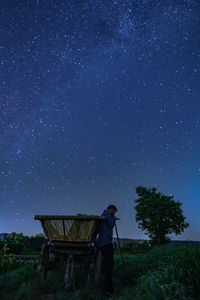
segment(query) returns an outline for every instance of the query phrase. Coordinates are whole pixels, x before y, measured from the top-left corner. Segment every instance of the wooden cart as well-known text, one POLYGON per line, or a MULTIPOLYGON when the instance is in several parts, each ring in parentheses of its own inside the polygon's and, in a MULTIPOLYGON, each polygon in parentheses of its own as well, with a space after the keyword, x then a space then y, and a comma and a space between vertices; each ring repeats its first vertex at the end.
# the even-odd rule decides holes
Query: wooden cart
POLYGON ((42 226, 45 234, 48 240, 47 242, 43 244, 40 252, 39 261, 37 265, 37 270, 40 286, 45 289, 46 285, 46 275, 49 270, 59 267, 60 263, 66 262, 66 269, 64 277, 64 286, 66 289, 75 288, 75 268, 78 267, 85 266, 89 267, 86 284, 91 283, 91 279, 93 284, 97 285, 100 274, 102 256, 101 252, 97 252, 94 242, 98 233, 100 221, 105 218, 103 217, 91 215, 83 215, 79 214, 76 216, 37 215, 33 218, 36 220, 40 220, 42 226), (50 260, 50 256, 54 258, 50 260))

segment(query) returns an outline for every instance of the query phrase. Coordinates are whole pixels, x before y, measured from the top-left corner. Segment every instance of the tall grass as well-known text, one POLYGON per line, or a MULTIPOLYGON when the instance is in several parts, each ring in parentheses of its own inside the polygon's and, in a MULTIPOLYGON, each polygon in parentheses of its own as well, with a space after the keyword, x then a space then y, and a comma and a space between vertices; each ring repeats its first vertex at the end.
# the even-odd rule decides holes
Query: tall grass
MULTIPOLYGON (((147 262, 143 262, 149 269, 145 271, 143 275, 139 277, 136 286, 124 291, 119 299, 129 300, 133 299, 140 300, 153 300, 182 299, 199 299, 200 291, 200 246, 164 246, 155 248, 148 254, 143 257, 147 262)), ((140 273, 143 268, 143 263, 141 265, 140 273)))
POLYGON ((6 249, 2 249, 4 250, 0 251, 0 274, 2 274, 8 271, 10 271, 19 268, 23 266, 23 261, 16 259, 15 255, 11 254, 7 254, 7 253, 6 249))
POLYGON ((10 271, 0 275, 0 299, 3 300, 8 300, 13 299, 17 300, 24 299, 37 299, 38 294, 39 296, 39 291, 37 286, 36 273, 34 269, 33 268, 32 264, 25 264, 24 266, 18 269, 10 271))
MULTIPOLYGON (((153 248, 149 253, 136 255, 124 254, 124 264, 121 263, 121 259, 119 255, 115 255, 115 263, 113 280, 115 291, 115 299, 120 300, 182 300, 200 300, 200 246, 164 246, 153 248)), ((40 291, 37 285, 37 277, 36 272, 33 268, 32 264, 28 263, 16 269, 0 274, 0 300, 39 299, 39 296, 49 294, 53 295, 54 299, 85 300, 102 300, 106 298, 103 293, 104 287, 104 273, 100 280, 100 287, 95 289, 90 286, 86 288, 86 274, 82 273, 78 274, 79 270, 77 272, 77 288, 75 292, 71 291, 65 291, 63 287, 63 281, 65 266, 63 265, 60 269, 49 271, 47 278, 47 290, 40 291)))

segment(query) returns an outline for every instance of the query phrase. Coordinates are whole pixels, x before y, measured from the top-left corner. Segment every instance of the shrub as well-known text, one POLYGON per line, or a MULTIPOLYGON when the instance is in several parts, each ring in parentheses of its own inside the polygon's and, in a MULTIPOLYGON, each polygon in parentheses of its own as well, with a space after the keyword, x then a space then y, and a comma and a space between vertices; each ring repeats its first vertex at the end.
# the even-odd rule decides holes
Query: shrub
POLYGON ((22 266, 23 264, 23 262, 19 260, 16 259, 14 255, 10 254, 7 254, 7 249, 5 245, 2 250, 1 252, 0 250, 0 274, 4 273, 11 270, 16 269, 22 266))
POLYGON ((36 281, 28 281, 30 282, 26 282, 22 283, 20 287, 17 291, 15 295, 15 299, 17 300, 26 299, 26 300, 37 299, 37 295, 38 297, 40 293, 38 287, 36 283, 36 281))
POLYGON ((25 264, 24 266, 18 269, 10 271, 0 275, 0 291, 3 292, 12 292, 17 291, 21 284, 22 284, 29 281, 29 280, 36 279, 36 273, 32 265, 28 264, 25 264))
MULTIPOLYGON (((135 289, 125 290, 120 299, 130 300, 129 299, 143 300, 178 299, 199 299, 200 289, 200 247, 192 246, 164 246, 154 248, 151 252, 143 256, 143 264, 141 259, 140 262, 141 263, 140 274, 135 289)), ((136 276, 133 271, 132 276, 136 276)), ((131 275, 129 271, 129 277, 131 275)))

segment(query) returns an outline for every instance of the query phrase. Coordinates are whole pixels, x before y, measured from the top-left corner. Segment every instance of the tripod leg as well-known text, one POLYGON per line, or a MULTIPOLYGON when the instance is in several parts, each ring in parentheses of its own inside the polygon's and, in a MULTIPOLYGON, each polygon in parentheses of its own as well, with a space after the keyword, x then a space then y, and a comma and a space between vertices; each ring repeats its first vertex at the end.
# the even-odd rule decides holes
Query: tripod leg
POLYGON ((124 262, 122 253, 119 239, 117 227, 115 222, 115 228, 117 237, 118 245, 119 249, 122 262, 123 264, 124 262))

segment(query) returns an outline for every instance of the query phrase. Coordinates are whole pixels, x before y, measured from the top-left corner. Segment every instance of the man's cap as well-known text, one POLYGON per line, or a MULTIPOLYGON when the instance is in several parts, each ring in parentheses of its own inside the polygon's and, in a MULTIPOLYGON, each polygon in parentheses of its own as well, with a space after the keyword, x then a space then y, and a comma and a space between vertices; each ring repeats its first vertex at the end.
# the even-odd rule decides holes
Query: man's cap
POLYGON ((117 211, 117 207, 114 205, 112 204, 108 206, 107 209, 113 208, 114 209, 117 211))

